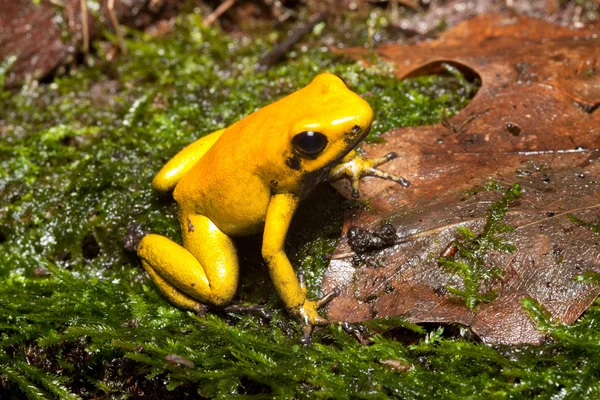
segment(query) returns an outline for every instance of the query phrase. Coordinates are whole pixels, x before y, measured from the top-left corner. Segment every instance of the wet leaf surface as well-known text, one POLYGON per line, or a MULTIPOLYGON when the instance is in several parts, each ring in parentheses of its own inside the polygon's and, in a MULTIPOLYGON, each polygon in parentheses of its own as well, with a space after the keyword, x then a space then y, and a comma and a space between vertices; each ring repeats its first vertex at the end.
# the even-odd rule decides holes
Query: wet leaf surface
MULTIPOLYGON (((347 215, 342 240, 333 255, 323 283, 325 291, 337 286, 343 294, 332 301, 329 311, 331 320, 359 321, 388 316, 404 316, 411 322, 459 323, 468 326, 487 343, 540 343, 546 338, 522 307, 523 298, 534 298, 559 322, 573 323, 600 293, 600 286, 576 280, 582 273, 600 272, 600 237, 586 223, 577 223, 571 215, 587 223, 600 220, 600 40, 598 32, 565 28, 525 17, 481 16, 454 27, 436 40, 411 46, 387 45, 376 50, 383 59, 395 63, 399 79, 448 70, 458 70, 468 79, 481 79, 482 86, 470 104, 456 116, 438 125, 395 129, 382 136, 386 143, 364 147, 368 156, 379 156, 394 150, 401 156, 388 164, 386 170, 407 177, 413 184, 407 189, 376 179, 362 181, 361 196, 370 205, 347 215), (503 194, 499 187, 507 188, 518 182, 522 195, 508 204, 501 221, 509 227, 485 238, 484 229, 503 194), (394 245, 352 247, 347 234, 356 242, 356 232, 376 237, 387 223, 397 230, 394 245), (463 295, 469 284, 474 261, 499 272, 477 282, 480 300, 468 307, 463 295), (514 252, 491 245, 486 251, 474 250, 483 241, 513 244, 514 252), (466 263, 467 273, 459 274, 443 266, 445 260, 466 263), (483 190, 491 178, 496 182, 494 190, 483 190)), ((349 49, 346 53, 357 58, 367 56, 365 49, 349 49)), ((347 186, 340 185, 341 190, 349 193, 347 186)))

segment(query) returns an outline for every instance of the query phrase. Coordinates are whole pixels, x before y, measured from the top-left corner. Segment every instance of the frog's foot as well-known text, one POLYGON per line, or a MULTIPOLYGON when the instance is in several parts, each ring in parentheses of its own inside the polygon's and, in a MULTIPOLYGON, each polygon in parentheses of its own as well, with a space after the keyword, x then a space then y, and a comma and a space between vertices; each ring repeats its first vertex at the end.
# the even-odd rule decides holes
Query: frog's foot
POLYGON ((411 183, 404 178, 381 171, 377 167, 389 161, 398 157, 397 153, 391 152, 382 157, 370 159, 357 155, 345 162, 334 167, 330 173, 330 177, 332 181, 338 180, 344 178, 351 180, 352 190, 352 198, 359 198, 359 183, 362 178, 366 176, 372 176, 396 182, 400 184, 404 187, 408 187, 411 183))
POLYGON ((368 338, 364 335, 369 332, 363 325, 352 323, 346 321, 338 322, 340 327, 341 326, 344 331, 349 334, 353 336, 356 340, 362 344, 368 344, 368 338))
POLYGON ((235 304, 225 306, 222 310, 229 313, 240 314, 251 314, 256 315, 266 321, 270 321, 272 318, 272 314, 268 311, 267 311, 266 307, 255 305, 250 306, 246 306, 235 304))
MULTIPOLYGON (((320 299, 315 301, 311 300, 305 300, 303 305, 294 313, 298 318, 302 324, 302 336, 300 340, 301 344, 307 345, 311 343, 311 335, 315 326, 323 326, 327 325, 331 322, 322 317, 318 314, 318 310, 328 304, 331 300, 339 295, 339 289, 334 289, 320 299)), ((303 292, 306 293, 306 286, 303 272, 300 272, 298 277, 299 279, 300 286, 303 292)))

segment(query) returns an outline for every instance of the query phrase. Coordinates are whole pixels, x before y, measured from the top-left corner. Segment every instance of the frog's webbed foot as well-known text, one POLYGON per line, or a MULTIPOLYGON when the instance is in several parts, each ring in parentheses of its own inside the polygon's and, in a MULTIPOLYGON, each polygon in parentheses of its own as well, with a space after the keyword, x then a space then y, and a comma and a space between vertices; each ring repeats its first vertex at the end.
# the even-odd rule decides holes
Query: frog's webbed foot
POLYGON ((361 156, 356 153, 348 159, 333 168, 330 174, 330 179, 333 181, 345 178, 351 180, 352 190, 352 198, 359 198, 359 187, 360 179, 366 176, 372 176, 396 182, 400 184, 404 187, 408 187, 411 182, 402 177, 387 173, 378 169, 377 167, 389 161, 398 157, 397 153, 391 152, 382 157, 370 159, 361 156))
MULTIPOLYGON (((327 325, 331 322, 322 317, 318 314, 318 310, 328 304, 331 300, 339 295, 339 289, 333 289, 320 299, 315 301, 311 300, 305 300, 303 305, 299 309, 296 314, 302 324, 302 336, 300 340, 302 344, 306 345, 311 343, 311 335, 315 326, 323 326, 327 325)), ((305 294, 306 292, 306 286, 304 273, 301 270, 298 275, 300 287, 305 294)))

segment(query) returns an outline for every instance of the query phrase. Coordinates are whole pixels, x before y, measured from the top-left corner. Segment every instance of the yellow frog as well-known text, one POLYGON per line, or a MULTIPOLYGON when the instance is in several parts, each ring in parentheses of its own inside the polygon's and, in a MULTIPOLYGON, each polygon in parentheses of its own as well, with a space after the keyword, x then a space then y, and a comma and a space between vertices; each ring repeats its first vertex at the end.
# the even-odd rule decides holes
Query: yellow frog
POLYGON ((235 294, 238 283, 239 269, 236 251, 231 237, 255 234, 264 231, 262 253, 277 292, 290 314, 300 319, 306 329, 328 322, 316 312, 332 294, 318 301, 307 300, 303 280, 298 279, 284 251, 284 245, 289 226, 299 202, 321 181, 347 178, 352 181, 353 196, 358 197, 359 179, 368 175, 393 180, 405 186, 409 184, 405 179, 381 171, 375 168, 397 156, 393 152, 379 159, 364 159, 353 150, 369 132, 373 115, 368 103, 348 88, 342 79, 333 74, 325 73, 317 76, 310 84, 282 99, 257 111, 228 127, 205 136, 189 145, 172 158, 153 179, 153 187, 162 193, 174 189, 173 195, 179 207, 179 216, 183 239, 183 247, 163 236, 151 234, 144 237, 136 248, 143 266, 167 298, 178 307, 194 310, 203 310, 203 302, 217 306, 227 305, 235 294))

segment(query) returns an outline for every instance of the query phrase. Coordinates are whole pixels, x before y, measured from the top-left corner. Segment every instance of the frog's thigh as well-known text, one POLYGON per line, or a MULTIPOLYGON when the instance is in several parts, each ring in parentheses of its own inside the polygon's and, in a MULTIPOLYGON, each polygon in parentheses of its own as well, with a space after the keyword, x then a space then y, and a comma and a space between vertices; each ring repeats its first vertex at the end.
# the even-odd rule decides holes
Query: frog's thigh
POLYGON ((220 306, 228 303, 236 292, 238 278, 238 265, 236 251, 231 239, 221 232, 206 217, 194 215, 184 216, 185 226, 183 232, 185 248, 165 237, 158 235, 149 235, 143 238, 138 247, 138 254, 141 258, 144 267, 164 294, 175 304, 181 307, 189 309, 198 309, 198 302, 209 303, 220 306))

